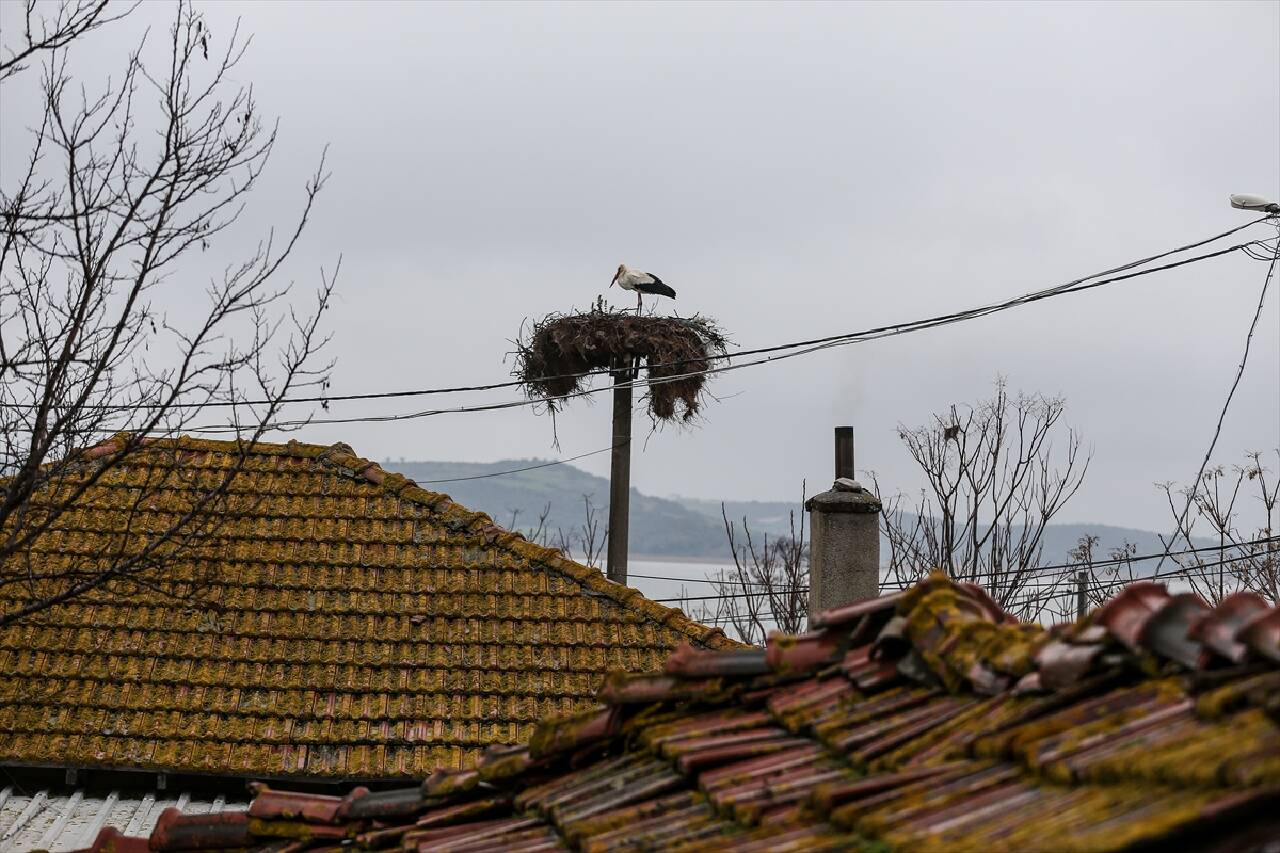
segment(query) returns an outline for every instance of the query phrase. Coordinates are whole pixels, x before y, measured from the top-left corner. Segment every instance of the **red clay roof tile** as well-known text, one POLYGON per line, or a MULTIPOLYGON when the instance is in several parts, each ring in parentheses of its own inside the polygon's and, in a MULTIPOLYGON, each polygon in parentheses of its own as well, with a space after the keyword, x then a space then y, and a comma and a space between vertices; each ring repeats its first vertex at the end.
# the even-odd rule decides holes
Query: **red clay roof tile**
POLYGON ((1146 585, 1068 628, 1048 632, 1012 623, 969 590, 936 577, 893 600, 894 625, 873 605, 834 619, 813 636, 774 641, 770 673, 759 674, 760 650, 705 655, 679 651, 650 704, 638 703, 616 679, 605 692, 629 699, 592 714, 545 723, 515 772, 479 788, 477 771, 435 774, 421 789, 429 799, 393 833, 353 816, 362 798, 354 800, 348 835, 406 849, 454 849, 458 838, 495 849, 520 845, 588 850, 686 849, 1122 850, 1131 848, 1263 850, 1275 827, 1274 806, 1280 794, 1280 670, 1268 653, 1269 619, 1280 611, 1224 602, 1225 613, 1146 585), (893 637, 867 636, 862 624, 871 617, 893 637), (1011 685, 995 696, 980 695, 994 676, 1011 685), (672 683, 705 685, 713 671, 715 687, 679 693, 672 683))

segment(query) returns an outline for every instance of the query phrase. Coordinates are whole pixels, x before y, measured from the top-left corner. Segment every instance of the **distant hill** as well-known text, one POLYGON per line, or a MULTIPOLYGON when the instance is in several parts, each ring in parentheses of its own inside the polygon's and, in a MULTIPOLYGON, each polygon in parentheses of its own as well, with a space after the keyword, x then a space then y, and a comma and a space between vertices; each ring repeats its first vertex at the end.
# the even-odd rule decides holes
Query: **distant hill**
MULTIPOLYGON (((429 481, 473 477, 539 464, 544 460, 526 459, 484 463, 432 462, 385 462, 385 467, 418 481, 425 488, 446 493, 469 508, 486 512, 502 525, 525 531, 537 524, 540 515, 549 507, 547 524, 550 529, 576 530, 583 525, 585 517, 584 496, 588 496, 596 508, 601 532, 607 524, 609 481, 568 465, 558 465, 504 476, 439 483, 429 481)), ((677 501, 649 496, 632 489, 630 498, 631 524, 629 533, 630 549, 635 554, 661 556, 714 557, 724 554, 724 535, 720 520, 692 510, 677 501)))
MULTIPOLYGON (((607 521, 608 481, 569 465, 558 465, 502 476, 485 476, 516 468, 539 465, 546 460, 526 459, 487 463, 386 461, 385 467, 418 481, 425 488, 443 492, 470 508, 487 512, 501 525, 525 531, 537 524, 540 514, 549 507, 547 522, 549 529, 578 529, 584 522, 584 496, 589 496, 596 509, 602 531, 607 521), (457 480, 438 484, 432 480, 457 480)), ((706 558, 727 556, 720 501, 676 497, 664 498, 645 495, 632 488, 630 544, 633 555, 706 558)), ((1045 562, 1064 562, 1081 537, 1090 534, 1101 537, 1094 554, 1099 559, 1126 541, 1136 544, 1139 554, 1161 550, 1158 533, 1104 524, 1051 524, 1045 535, 1045 562)), ((738 526, 745 514, 755 535, 785 535, 792 511, 800 521, 801 506, 798 497, 795 502, 725 501, 725 511, 738 526)))
MULTIPOLYGON (((1135 545, 1139 554, 1157 552, 1163 549, 1158 533, 1146 530, 1101 524, 1075 523, 1063 523, 1048 525, 1044 537, 1044 553, 1046 562, 1055 563, 1068 562, 1069 552, 1075 548, 1082 537, 1090 534, 1100 538, 1094 549, 1095 559, 1105 559, 1112 549, 1121 547, 1127 542, 1135 545)), ((745 502, 725 501, 725 509, 730 519, 738 523, 746 516, 753 530, 772 535, 785 535, 788 530, 791 512, 795 512, 798 523, 801 506, 798 498, 794 503, 780 502, 745 502)), ((721 502, 687 498, 675 498, 684 506, 709 518, 721 521, 721 502)), ((1196 539, 1196 545, 1210 545, 1210 540, 1196 539)), ((882 541, 882 554, 887 547, 882 541)))

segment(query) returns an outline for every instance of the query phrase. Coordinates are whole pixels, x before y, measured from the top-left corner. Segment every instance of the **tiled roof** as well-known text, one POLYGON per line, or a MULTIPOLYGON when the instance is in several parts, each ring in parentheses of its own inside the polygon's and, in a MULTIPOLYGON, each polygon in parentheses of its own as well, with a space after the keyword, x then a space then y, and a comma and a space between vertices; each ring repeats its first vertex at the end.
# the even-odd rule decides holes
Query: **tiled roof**
POLYGON ((170 814, 149 838, 152 851, 241 846, 261 850, 288 839, 294 852, 346 841, 350 848, 446 851, 520 850, 1055 850, 1274 850, 1280 823, 1280 611, 1248 593, 1234 596, 1215 609, 1149 582, 1136 584, 1077 624, 1048 630, 1014 621, 979 589, 935 576, 903 593, 828 612, 808 635, 772 637, 767 648, 709 652, 684 647, 672 655, 663 674, 613 677, 602 690, 597 711, 545 723, 525 747, 493 748, 474 770, 437 772, 415 788, 327 797, 259 788, 246 816, 217 823, 170 814))
MULTIPOLYGON (((522 742, 540 719, 587 708, 606 671, 659 671, 671 649, 684 640, 713 649, 738 645, 711 629, 567 559, 354 454, 346 447, 290 444, 253 446, 218 518, 176 557, 145 573, 145 587, 123 580, 0 629, 0 763, 358 779, 420 776, 440 767, 468 767, 487 745, 522 742)), ((128 552, 176 518, 238 458, 234 443, 184 439, 154 443, 104 474, 76 507, 31 546, 32 565, 61 569, 77 560, 92 566, 102 552, 122 545, 128 552)), ((5 611, 26 599, 24 584, 0 587, 5 611)), ((88 453, 85 474, 111 447, 88 453)))

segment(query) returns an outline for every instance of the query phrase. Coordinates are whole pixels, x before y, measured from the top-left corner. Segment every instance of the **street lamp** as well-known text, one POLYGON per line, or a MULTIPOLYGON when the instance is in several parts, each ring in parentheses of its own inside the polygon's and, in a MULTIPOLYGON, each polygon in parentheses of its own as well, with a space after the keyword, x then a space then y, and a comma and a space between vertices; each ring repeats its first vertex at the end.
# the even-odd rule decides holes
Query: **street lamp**
POLYGON ((1231 194, 1230 199, 1231 206, 1238 209, 1276 214, 1280 214, 1280 204, 1274 203, 1260 196, 1251 194, 1231 194))

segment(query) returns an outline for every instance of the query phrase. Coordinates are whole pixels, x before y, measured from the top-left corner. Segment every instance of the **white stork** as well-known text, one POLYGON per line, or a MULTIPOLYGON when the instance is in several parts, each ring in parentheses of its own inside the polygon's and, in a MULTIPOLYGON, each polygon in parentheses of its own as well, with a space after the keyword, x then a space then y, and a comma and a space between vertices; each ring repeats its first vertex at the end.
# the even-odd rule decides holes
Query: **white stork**
POLYGON ((635 291, 637 295, 637 315, 642 311, 642 294, 662 295, 674 299, 676 295, 675 290, 666 284, 654 274, 629 269, 625 264, 620 264, 610 285, 616 284, 625 290, 635 291))

